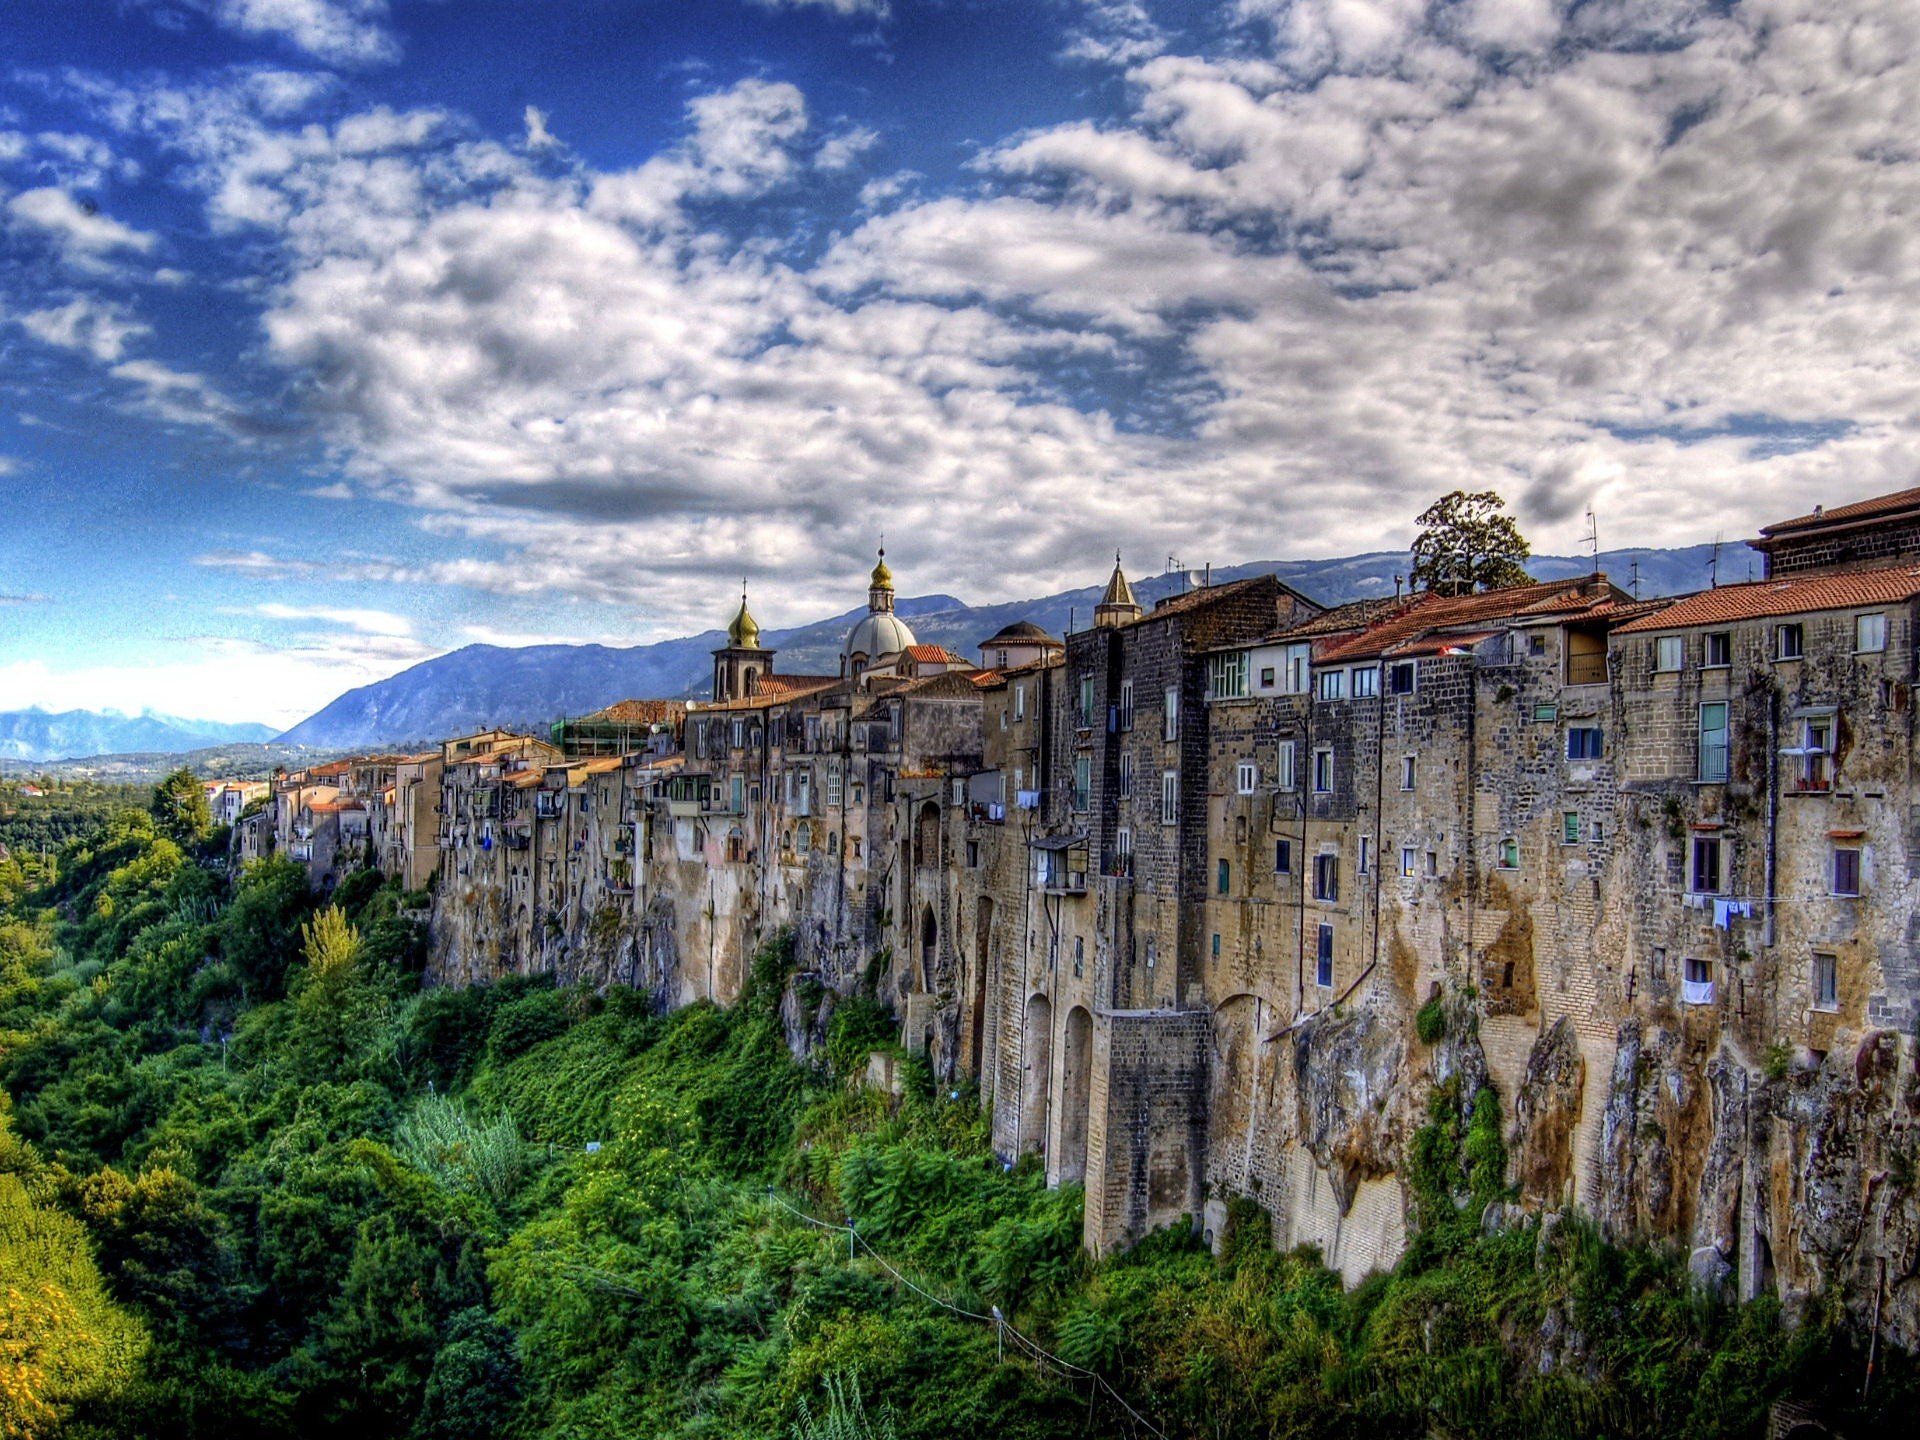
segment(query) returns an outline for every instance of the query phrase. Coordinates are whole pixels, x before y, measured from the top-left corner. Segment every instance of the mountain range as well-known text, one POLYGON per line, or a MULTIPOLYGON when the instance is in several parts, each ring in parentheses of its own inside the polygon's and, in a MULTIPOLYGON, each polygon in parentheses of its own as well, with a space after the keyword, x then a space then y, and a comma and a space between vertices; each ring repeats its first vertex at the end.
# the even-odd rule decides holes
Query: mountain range
MULTIPOLYGON (((711 671, 711 651, 726 642, 723 631, 631 647, 549 645, 513 648, 475 644, 420 663, 386 679, 347 692, 279 737, 283 743, 334 749, 427 742, 496 725, 532 727, 583 714, 626 697, 696 697, 705 695, 711 671)), ((1087 625, 1103 588, 1104 583, 1021 601, 972 606, 948 594, 903 598, 895 606, 923 643, 939 643, 973 659, 982 641, 1013 620, 1031 620, 1057 636, 1087 625)), ((1215 569, 1207 576, 1169 572, 1134 583, 1143 606, 1208 578, 1215 584, 1270 573, 1324 605, 1391 594, 1410 564, 1405 552, 1375 552, 1341 559, 1261 562, 1215 569)), ((1695 591, 1712 584, 1715 545, 1672 549, 1630 549, 1601 553, 1597 562, 1614 580, 1646 597, 1695 591)), ((864 606, 801 626, 762 632, 762 643, 777 650, 779 673, 837 674, 841 643, 864 606)), ((1538 580, 1589 574, 1597 564, 1593 556, 1533 558, 1528 568, 1538 580)), ((1745 558, 1728 553, 1725 569, 1745 558)))
POLYGON ((274 728, 261 724, 202 721, 151 713, 132 716, 81 710, 52 713, 37 708, 0 713, 0 760, 34 762, 118 752, 180 752, 242 742, 256 743, 274 739, 274 728))

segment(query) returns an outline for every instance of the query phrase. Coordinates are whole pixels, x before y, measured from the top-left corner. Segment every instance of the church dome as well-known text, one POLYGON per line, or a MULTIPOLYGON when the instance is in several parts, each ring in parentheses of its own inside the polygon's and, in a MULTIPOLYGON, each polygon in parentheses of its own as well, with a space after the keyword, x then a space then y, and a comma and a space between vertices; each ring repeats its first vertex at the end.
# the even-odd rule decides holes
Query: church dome
POLYGON ((872 611, 857 622, 847 641, 845 651, 848 656, 864 655, 869 663, 884 655, 896 654, 917 643, 913 630, 892 611, 872 611))
POLYGON ((748 610, 744 593, 739 611, 730 624, 727 632, 729 645, 734 648, 747 649, 759 648, 759 626, 748 610))

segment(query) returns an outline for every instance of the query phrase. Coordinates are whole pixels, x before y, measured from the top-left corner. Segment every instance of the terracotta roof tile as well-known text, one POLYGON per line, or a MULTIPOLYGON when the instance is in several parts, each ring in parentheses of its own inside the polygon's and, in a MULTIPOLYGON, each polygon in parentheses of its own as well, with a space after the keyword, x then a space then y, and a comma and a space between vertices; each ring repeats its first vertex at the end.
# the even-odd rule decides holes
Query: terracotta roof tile
POLYGON ((596 723, 630 725, 670 724, 679 721, 687 713, 687 703, 681 700, 653 699, 625 699, 580 718, 583 723, 596 723))
POLYGON ((1920 596, 1920 566, 1903 566, 1889 569, 1787 577, 1719 587, 1679 599, 1665 609, 1623 625, 1617 633, 1635 633, 1682 628, 1756 618, 1897 603, 1920 596))
MULTIPOLYGON (((1583 616, 1612 609, 1625 598, 1609 584, 1602 595, 1592 591, 1593 576, 1582 576, 1565 580, 1530 584, 1457 597, 1423 594, 1352 637, 1331 639, 1316 646, 1315 663, 1330 663, 1395 653, 1411 653, 1410 647, 1435 632, 1485 628, 1491 622, 1583 616)), ((1449 637, 1460 642, 1465 636, 1449 637)))
POLYGON ((970 663, 945 647, 937 644, 915 644, 907 647, 904 652, 905 656, 916 663, 933 663, 966 665, 970 663))
POLYGON ((1762 527, 1759 533, 1764 541, 1802 530, 1815 529, 1831 524, 1851 522, 1920 507, 1920 488, 1914 488, 1868 499, 1829 509, 1822 508, 1808 514, 1762 527))

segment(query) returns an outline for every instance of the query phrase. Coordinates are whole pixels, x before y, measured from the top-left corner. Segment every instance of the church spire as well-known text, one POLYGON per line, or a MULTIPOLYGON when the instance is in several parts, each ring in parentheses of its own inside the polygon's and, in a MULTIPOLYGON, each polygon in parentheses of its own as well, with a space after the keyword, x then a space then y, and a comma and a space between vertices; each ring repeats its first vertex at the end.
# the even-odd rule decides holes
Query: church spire
POLYGON ((1094 623, 1097 628, 1113 628, 1139 618, 1143 612, 1122 569, 1120 553, 1116 549, 1115 566, 1102 599, 1095 608, 1094 623))

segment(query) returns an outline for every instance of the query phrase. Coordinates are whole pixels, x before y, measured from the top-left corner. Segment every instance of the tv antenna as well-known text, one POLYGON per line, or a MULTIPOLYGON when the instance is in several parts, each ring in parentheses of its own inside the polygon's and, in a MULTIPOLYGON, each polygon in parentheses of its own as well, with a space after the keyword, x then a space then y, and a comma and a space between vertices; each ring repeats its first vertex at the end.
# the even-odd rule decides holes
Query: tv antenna
POLYGON ((1598 558, 1599 554, 1597 518, 1593 510, 1590 508, 1586 511, 1587 533, 1582 539, 1589 545, 1595 574, 1599 572, 1598 558))

